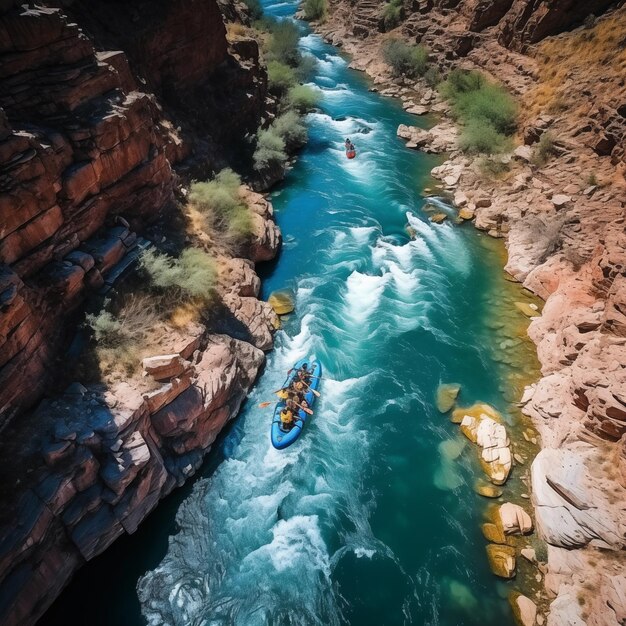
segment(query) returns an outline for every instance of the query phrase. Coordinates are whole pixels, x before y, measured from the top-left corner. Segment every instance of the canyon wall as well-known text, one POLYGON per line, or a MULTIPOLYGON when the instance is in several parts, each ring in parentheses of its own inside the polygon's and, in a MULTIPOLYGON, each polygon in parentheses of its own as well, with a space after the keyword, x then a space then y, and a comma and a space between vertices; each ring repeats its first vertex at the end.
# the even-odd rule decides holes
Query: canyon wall
POLYGON ((409 140, 409 147, 447 154, 447 160, 432 172, 464 217, 493 236, 505 238, 508 250, 507 271, 546 302, 541 314, 530 311, 529 335, 536 344, 544 376, 519 399, 524 412, 532 418, 542 436, 542 448, 526 478, 531 487, 537 530, 547 544, 547 564, 542 563, 536 575, 546 587, 533 598, 540 607, 541 622, 532 617, 523 624, 544 623, 547 614, 548 625, 579 624, 617 626, 626 622, 626 579, 623 572, 626 526, 626 260, 626 9, 621 2, 589 2, 517 0, 418 0, 404 5, 405 18, 398 27, 385 34, 381 5, 370 0, 331 0, 329 20, 318 28, 327 38, 353 55, 352 66, 369 73, 382 93, 403 98, 405 109, 444 117, 431 131, 401 126, 397 134, 409 140), (520 102, 519 131, 512 153, 493 156, 487 169, 483 158, 459 152, 450 107, 424 79, 393 78, 383 59, 382 46, 390 36, 427 47, 430 66, 443 76, 452 68, 478 69, 506 86, 520 102), (538 146, 543 135, 551 153, 538 159, 538 146))
POLYGON ((32 623, 44 612, 80 565, 103 551, 120 533, 132 533, 159 500, 196 471, 223 425, 236 414, 262 366, 278 321, 270 307, 257 299, 260 285, 253 263, 273 258, 280 245, 280 234, 273 221, 272 208, 261 196, 241 190, 251 210, 253 234, 244 259, 222 251, 214 319, 190 322, 166 331, 146 363, 145 376, 106 384, 71 384, 62 392, 50 385, 66 367, 70 343, 85 305, 103 297, 133 266, 153 235, 164 239, 189 175, 205 176, 227 164, 248 135, 256 130, 267 110, 267 78, 256 40, 241 38, 231 46, 216 0, 101 2, 74 1, 33 3, 2 0, 0 4, 0 430, 2 510, 0 514, 0 622, 7 625, 32 623))

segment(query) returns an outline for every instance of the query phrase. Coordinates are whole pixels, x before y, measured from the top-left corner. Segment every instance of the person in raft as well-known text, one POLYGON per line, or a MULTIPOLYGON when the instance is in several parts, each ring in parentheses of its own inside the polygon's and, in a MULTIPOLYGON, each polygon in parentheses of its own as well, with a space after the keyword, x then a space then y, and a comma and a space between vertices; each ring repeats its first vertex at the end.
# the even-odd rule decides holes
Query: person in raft
POLYGON ((345 150, 348 151, 354 151, 355 149, 354 145, 349 138, 346 138, 345 143, 345 150))
POLYGON ((293 412, 287 405, 281 411, 280 416, 281 424, 284 429, 289 430, 292 428, 294 419, 293 416, 293 412))
POLYGON ((305 385, 310 385, 310 374, 308 370, 307 364, 306 363, 302 365, 302 367, 298 370, 297 375, 298 381, 305 383, 305 385))

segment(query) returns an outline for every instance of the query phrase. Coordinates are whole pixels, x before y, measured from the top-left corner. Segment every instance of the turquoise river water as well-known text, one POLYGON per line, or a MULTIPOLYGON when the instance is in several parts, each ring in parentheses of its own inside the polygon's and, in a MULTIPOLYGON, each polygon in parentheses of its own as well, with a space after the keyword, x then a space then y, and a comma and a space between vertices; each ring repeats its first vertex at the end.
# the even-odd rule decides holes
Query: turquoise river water
MULTIPOLYGON (((399 123, 420 124, 394 101, 371 92, 363 75, 348 69, 346 59, 303 26, 302 50, 320 61, 313 83, 324 93, 319 111, 308 116, 310 141, 272 199, 285 242, 280 259, 264 270, 264 295, 278 288, 294 288, 297 310, 283 325, 264 373, 239 418, 219 440, 197 479, 164 501, 133 537, 124 538, 82 571, 41 622, 46 625, 256 626, 261 625, 504 625, 514 623, 505 597, 509 587, 490 574, 480 527, 486 506, 471 488, 481 471, 470 445, 456 456, 464 437, 433 404, 440 382, 460 382, 463 405, 479 400, 507 409, 500 391, 503 376, 488 323, 494 314, 488 296, 502 281, 499 258, 470 225, 432 224, 424 211, 423 189, 435 159, 407 148, 395 135, 399 123), (321 399, 299 442, 283 452, 272 449, 269 438, 272 410, 258 408, 281 383, 288 368, 306 354, 320 358, 325 369, 321 399), (358 158, 348 161, 342 143, 349 135, 357 146, 358 158), (406 233, 407 222, 417 234, 413 241, 406 233)), ((266 13, 289 19, 296 4, 266 4, 266 13)))

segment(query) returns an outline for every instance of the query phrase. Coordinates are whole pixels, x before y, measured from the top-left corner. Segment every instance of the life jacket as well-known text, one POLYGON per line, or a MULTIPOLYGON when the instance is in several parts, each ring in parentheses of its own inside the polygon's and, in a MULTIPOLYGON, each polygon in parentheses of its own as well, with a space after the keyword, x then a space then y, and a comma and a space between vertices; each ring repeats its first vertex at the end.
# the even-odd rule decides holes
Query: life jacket
POLYGON ((281 399, 287 399, 289 395, 287 391, 288 390, 283 389, 278 392, 277 391, 277 396, 281 399))
POLYGON ((303 391, 304 389, 304 383, 300 381, 296 381, 294 384, 294 389, 297 391, 303 391))
POLYGON ((293 419, 293 415, 292 411, 283 409, 280 414, 280 418, 282 423, 285 424, 289 424, 291 423, 293 419))

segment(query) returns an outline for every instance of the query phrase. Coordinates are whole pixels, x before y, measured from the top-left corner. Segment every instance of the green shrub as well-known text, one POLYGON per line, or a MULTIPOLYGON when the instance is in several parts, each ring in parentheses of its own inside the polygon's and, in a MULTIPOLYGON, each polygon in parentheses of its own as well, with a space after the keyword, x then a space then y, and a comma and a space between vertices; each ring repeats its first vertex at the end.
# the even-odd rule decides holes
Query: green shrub
POLYGON ((303 4, 304 16, 305 20, 309 21, 318 20, 322 20, 326 17, 327 11, 327 0, 305 0, 303 4))
POLYGON ((543 166, 550 158, 558 153, 556 147, 554 136, 549 132, 544 132, 541 136, 533 152, 532 163, 538 166, 543 166))
POLYGON ((253 21, 260 20, 263 16, 263 9, 261 4, 259 0, 242 0, 248 9, 249 16, 253 21))
POLYGON ((204 215, 209 227, 221 231, 229 240, 240 241, 251 232, 252 223, 248 207, 242 201, 239 195, 239 188, 241 184, 241 178, 230 169, 223 169, 212 181, 196 182, 191 185, 188 198, 191 205, 204 215))
POLYGON ((298 27, 291 20, 283 20, 281 21, 267 21, 268 28, 270 36, 267 46, 268 59, 275 60, 293 67, 297 66, 302 58, 298 48, 300 35, 298 27))
POLYGON ((205 252, 197 248, 186 248, 177 259, 151 249, 144 252, 140 259, 141 267, 147 275, 151 286, 157 290, 164 292, 178 300, 192 299, 207 300, 211 298, 215 284, 217 275, 214 259, 205 252))
POLYGON ((402 41, 395 39, 391 39, 384 45, 383 54, 385 60, 392 68, 392 73, 396 76, 404 75, 413 78, 424 75, 427 69, 428 57, 428 51, 422 46, 418 46, 408 45, 402 41))
POLYGON ((486 82, 484 75, 476 71, 469 71, 458 69, 454 69, 448 75, 446 79, 440 86, 440 90, 444 98, 454 101, 460 93, 472 92, 481 89, 486 82))
POLYGON ((278 61, 270 61, 267 65, 269 89, 278 96, 284 96, 290 88, 296 85, 297 82, 295 72, 290 66, 278 61))
POLYGON ((295 111, 289 111, 276 119, 269 128, 280 137, 284 142, 286 151, 289 151, 302 146, 307 142, 307 130, 299 114, 295 111))
POLYGON ((442 78, 440 73, 438 69, 434 67, 429 67, 423 76, 424 81, 432 88, 437 87, 441 82, 442 78))
POLYGON ((385 29, 387 31, 392 29, 399 25, 403 18, 404 13, 403 0, 392 0, 383 6, 382 16, 385 29))
POLYGON ((120 346, 128 339, 124 327, 122 323, 108 311, 103 310, 96 314, 88 314, 86 317, 86 323, 92 330, 97 343, 101 346, 111 348, 120 346))
POLYGON ((276 164, 282 165, 287 161, 288 157, 285 150, 286 150, 285 142, 273 128, 265 130, 260 130, 257 135, 257 146, 253 156, 254 164, 256 170, 261 171, 276 164))
POLYGON ((487 84, 478 90, 459 94, 457 99, 453 106, 457 114, 463 119, 476 120, 481 119, 492 125, 499 133, 510 135, 514 133, 517 125, 517 106, 515 102, 507 92, 499 86, 491 84, 487 84))
POLYGON ((486 120, 480 119, 471 119, 465 124, 459 140, 459 145, 462 150, 469 153, 482 153, 491 154, 503 152, 507 150, 511 147, 511 143, 510 139, 500 132, 486 120))
POLYGON ((288 104, 299 112, 304 113, 311 111, 317 106, 320 100, 320 94, 317 90, 305 85, 297 85, 289 89, 287 97, 288 104))
POLYGON ((464 151, 475 153, 479 152, 492 153, 501 152, 510 148, 509 136, 516 130, 518 110, 516 102, 503 87, 489 82, 479 71, 452 70, 440 87, 440 92, 451 103, 454 116, 465 124, 459 144, 464 151))

